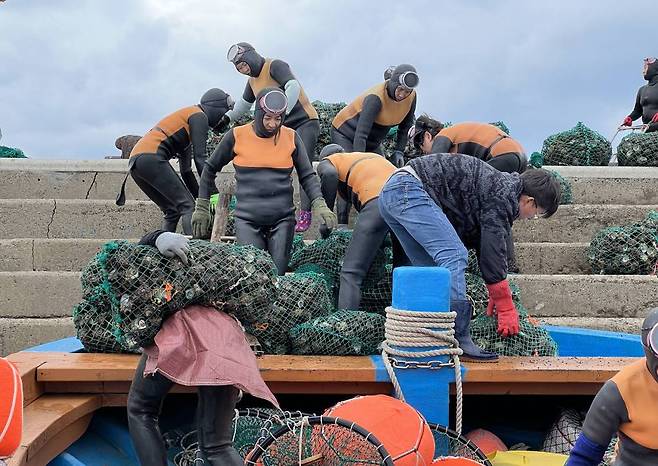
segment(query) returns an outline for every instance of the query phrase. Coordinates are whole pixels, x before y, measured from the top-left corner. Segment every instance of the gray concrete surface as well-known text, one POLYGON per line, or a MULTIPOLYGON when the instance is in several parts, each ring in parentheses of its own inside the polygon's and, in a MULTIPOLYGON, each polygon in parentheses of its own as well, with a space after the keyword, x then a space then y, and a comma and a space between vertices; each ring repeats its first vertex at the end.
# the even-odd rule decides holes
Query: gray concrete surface
POLYGON ((0 318, 0 356, 5 356, 32 346, 75 335, 75 329, 71 318, 28 319, 28 318, 19 319, 5 318, 0 318))
POLYGON ((517 264, 521 273, 528 274, 591 274, 591 269, 587 262, 585 254, 589 243, 516 243, 516 254, 517 264))
POLYGON ((551 325, 571 327, 582 328, 597 330, 603 330, 635 334, 639 334, 643 317, 639 318, 626 318, 582 317, 542 317, 537 320, 543 325, 551 325))
POLYGON ((590 242, 594 234, 605 227, 623 225, 636 222, 645 218, 647 213, 652 210, 658 210, 658 205, 607 205, 570 205, 560 206, 555 215, 548 219, 526 220, 520 220, 514 223, 514 238, 516 242, 548 242, 581 243, 590 242))
POLYGON ((29 272, 0 272, 0 317, 25 318, 41 318, 71 316, 73 306, 81 300, 80 277, 80 272, 29 272))

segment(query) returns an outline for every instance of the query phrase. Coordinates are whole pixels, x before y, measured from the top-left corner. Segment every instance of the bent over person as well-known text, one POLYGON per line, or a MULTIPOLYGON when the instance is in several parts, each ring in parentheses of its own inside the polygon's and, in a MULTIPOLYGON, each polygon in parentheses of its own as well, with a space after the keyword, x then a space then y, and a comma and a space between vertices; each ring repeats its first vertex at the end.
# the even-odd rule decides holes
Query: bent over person
POLYGON ((209 199, 215 188, 215 175, 232 160, 235 169, 236 189, 235 227, 237 243, 242 244, 251 244, 270 253, 280 275, 285 274, 288 266, 295 226, 292 177, 293 167, 297 172, 300 185, 311 201, 311 207, 329 229, 335 228, 335 217, 322 198, 319 180, 306 154, 306 149, 299 135, 293 130, 282 125, 283 115, 287 107, 287 98, 281 90, 274 88, 265 88, 257 95, 254 122, 233 128, 226 133, 204 167, 195 211, 192 219, 194 236, 198 238, 209 238, 212 225, 212 220, 209 208, 209 199))
MULTIPOLYGON (((180 219, 184 234, 192 235, 191 217, 194 210, 194 200, 198 194, 198 184, 192 169, 192 159, 200 176, 206 159, 206 144, 209 129, 219 130, 221 125, 220 121, 227 111, 234 106, 230 96, 220 89, 215 88, 209 90, 202 96, 200 104, 183 108, 169 115, 162 120, 137 142, 131 151, 128 167, 129 173, 140 188, 162 210, 164 218, 162 230, 174 232, 180 219), (169 163, 171 158, 179 158, 180 177, 169 163)), ((116 201, 117 205, 125 205, 125 179, 120 193, 116 201)))
POLYGON ((557 211, 561 195, 559 182, 547 171, 542 169, 529 170, 520 175, 500 172, 479 159, 461 154, 430 154, 412 160, 388 179, 379 196, 379 206, 382 216, 398 239, 413 266, 444 266, 451 271, 451 310, 456 313, 455 334, 466 360, 485 361, 497 360, 497 355, 483 350, 472 341, 469 329, 472 316, 472 308, 466 296, 467 247, 475 248, 481 272, 489 293, 488 315, 498 314, 498 333, 505 337, 519 333, 519 319, 507 278, 507 239, 511 233, 512 224, 516 219, 547 218, 557 211))
MULTIPOLYGON (((227 120, 235 121, 247 112, 256 100, 256 95, 265 88, 273 87, 281 89, 286 95, 288 101, 283 118, 283 125, 295 130, 305 146, 308 159, 312 161, 320 129, 318 115, 298 80, 293 74, 288 63, 279 59, 265 58, 258 53, 250 43, 242 42, 232 46, 229 50, 227 58, 233 63, 237 71, 250 77, 241 98, 237 103, 234 110, 227 112, 227 120)), ((296 231, 301 232, 308 230, 311 224, 312 216, 309 199, 303 190, 300 194, 301 208, 297 219, 296 231)))

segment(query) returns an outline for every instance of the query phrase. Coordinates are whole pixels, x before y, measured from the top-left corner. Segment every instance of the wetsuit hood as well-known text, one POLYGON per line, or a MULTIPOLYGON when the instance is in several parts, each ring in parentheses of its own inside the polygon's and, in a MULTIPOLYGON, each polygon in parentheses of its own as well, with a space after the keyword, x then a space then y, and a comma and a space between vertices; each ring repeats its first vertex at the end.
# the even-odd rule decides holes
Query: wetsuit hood
POLYGON ((344 148, 338 144, 332 143, 323 147, 319 155, 319 159, 322 160, 331 155, 337 153, 341 153, 345 152, 344 148))
POLYGON ((216 126, 227 111, 233 108, 233 99, 226 93, 222 90, 217 88, 212 88, 204 93, 200 101, 200 107, 207 117, 210 129, 216 126))
POLYGON ((413 89, 418 85, 419 81, 418 75, 414 66, 407 64, 402 64, 395 67, 395 69, 390 73, 390 77, 386 82, 386 88, 388 96, 395 101, 395 91, 398 86, 402 86, 408 89, 413 89))
POLYGON ((243 62, 247 63, 250 68, 249 76, 254 77, 260 76, 265 60, 255 49, 251 44, 245 42, 241 42, 232 47, 237 47, 243 51, 236 56, 232 61, 234 65, 243 62))
POLYGON ((280 124, 275 131, 268 131, 263 124, 263 117, 267 114, 279 115, 283 116, 287 107, 287 99, 284 93, 279 88, 265 88, 260 91, 256 97, 254 115, 254 126, 256 134, 260 137, 264 138, 268 138, 276 136, 280 129, 280 124))
POLYGON ((647 361, 647 367, 652 377, 658 382, 658 348, 656 344, 658 341, 658 308, 653 308, 642 324, 641 338, 643 347, 647 361), (652 336, 653 346, 648 339, 652 336))

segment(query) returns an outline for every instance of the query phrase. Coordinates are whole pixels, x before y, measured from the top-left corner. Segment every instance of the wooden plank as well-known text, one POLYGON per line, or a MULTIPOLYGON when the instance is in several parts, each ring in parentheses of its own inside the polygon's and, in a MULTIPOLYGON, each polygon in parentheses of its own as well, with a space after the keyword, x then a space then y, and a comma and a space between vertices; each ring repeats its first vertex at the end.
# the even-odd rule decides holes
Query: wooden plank
POLYGON ((94 412, 101 407, 102 399, 100 395, 86 395, 64 394, 62 395, 44 395, 31 403, 24 411, 24 421, 21 447, 10 464, 43 465, 66 448, 84 432, 94 412), (44 460, 47 456, 51 459, 44 460))
POLYGON ((37 368, 48 360, 43 354, 39 353, 20 352, 9 355, 6 359, 13 363, 17 368, 21 378, 23 387, 23 407, 27 406, 44 393, 43 386, 37 379, 37 368))

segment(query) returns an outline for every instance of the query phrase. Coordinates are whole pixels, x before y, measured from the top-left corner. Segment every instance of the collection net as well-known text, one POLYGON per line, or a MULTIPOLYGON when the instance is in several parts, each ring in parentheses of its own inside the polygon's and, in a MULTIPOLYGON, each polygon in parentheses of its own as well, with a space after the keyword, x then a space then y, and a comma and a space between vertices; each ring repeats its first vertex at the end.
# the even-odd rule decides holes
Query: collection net
POLYGON ((595 166, 604 166, 608 164, 612 154, 612 150, 610 142, 598 133, 590 129, 580 121, 576 126, 569 130, 549 136, 544 142, 542 148, 543 162, 548 165, 552 165, 595 166))
POLYGON ((617 148, 618 165, 622 166, 658 166, 658 132, 644 133, 635 132, 628 135, 622 139, 617 148))

